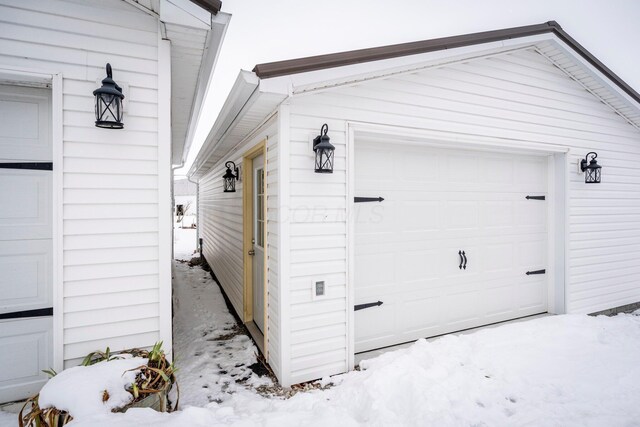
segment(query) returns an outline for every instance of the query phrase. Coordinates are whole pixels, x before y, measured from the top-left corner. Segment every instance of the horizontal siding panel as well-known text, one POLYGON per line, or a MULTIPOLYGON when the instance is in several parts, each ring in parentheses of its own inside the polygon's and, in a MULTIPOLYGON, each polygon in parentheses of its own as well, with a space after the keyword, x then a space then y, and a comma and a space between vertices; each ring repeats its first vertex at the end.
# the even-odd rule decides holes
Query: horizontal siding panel
POLYGON ((156 246, 158 242, 158 236, 157 232, 137 232, 133 233, 92 234, 74 235, 68 235, 63 238, 63 245, 66 250, 89 249, 114 248, 145 246, 156 246))
POLYGON ((121 174, 123 175, 97 174, 68 173, 64 174, 64 188, 70 188, 81 189, 85 188, 100 189, 152 189, 154 190, 158 188, 158 181, 157 176, 149 175, 131 175, 121 174))
POLYGON ((77 358, 84 358, 88 353, 100 350, 104 351, 107 346, 114 352, 126 349, 151 347, 159 341, 159 335, 156 330, 155 332, 150 332, 137 334, 124 332, 127 334, 121 336, 105 338, 88 334, 83 341, 71 344, 65 344, 64 349, 64 359, 67 360, 77 358))
POLYGON ((65 312, 69 313, 74 312, 83 312, 118 307, 129 307, 143 304, 158 303, 159 297, 157 289, 146 289, 144 290, 137 290, 97 295, 90 295, 74 297, 69 297, 65 298, 65 312))
MULTIPOLYGON (((312 348, 316 343, 320 343, 324 340, 330 340, 336 348, 344 348, 346 341, 346 337, 344 333, 346 324, 335 324, 334 325, 324 326, 306 330, 296 331, 291 334, 291 342, 293 343, 293 347, 297 347, 303 352, 302 348, 312 348)), ((317 351, 326 351, 324 348, 317 351)), ((307 352, 306 354, 312 354, 307 352)))
POLYGON ((77 142, 66 142, 64 146, 64 155, 68 158, 96 158, 105 159, 128 160, 144 160, 148 161, 157 160, 158 151, 156 146, 128 146, 110 145, 101 143, 77 142))
POLYGON ((104 219, 147 218, 157 218, 158 214, 158 204, 111 204, 107 205, 77 204, 67 204, 63 206, 64 217, 68 219, 104 219))
POLYGON ((109 264, 122 262, 143 261, 151 261, 158 260, 159 256, 157 246, 151 246, 149 247, 115 248, 111 249, 99 249, 67 250, 64 251, 63 264, 66 266, 90 265, 101 264, 109 264))
POLYGON ((158 170, 158 164, 156 161, 136 160, 129 160, 101 159, 90 157, 84 158, 64 158, 64 168, 65 172, 80 173, 110 174, 138 174, 143 175, 148 174, 157 176, 158 170))
POLYGON ((310 342, 298 343, 292 339, 291 356, 294 359, 300 359, 309 356, 313 356, 319 354, 325 354, 334 350, 346 352, 346 337, 344 334, 344 327, 342 333, 342 335, 329 338, 323 338, 319 337, 315 340, 310 342))
POLYGON ((130 262, 111 264, 98 264, 90 265, 68 266, 64 269, 64 281, 99 279, 108 278, 125 277, 137 275, 150 275, 157 274, 158 270, 158 261, 132 261, 130 262))
POLYGON ((120 322, 111 322, 104 324, 87 326, 72 328, 65 328, 65 342, 69 345, 76 343, 85 341, 89 337, 99 337, 104 340, 112 338, 117 338, 125 334, 138 334, 154 332, 159 330, 159 321, 158 316, 146 319, 131 320, 120 322))
POLYGON ((345 359, 345 349, 335 350, 293 359, 291 365, 292 377, 298 375, 303 379, 305 374, 309 379, 316 379, 343 372, 347 369, 345 359), (340 371, 330 371, 335 368, 340 365, 340 371))
POLYGON ((83 220, 77 219, 64 221, 64 235, 91 234, 111 234, 109 233, 143 232, 158 231, 158 222, 157 218, 129 218, 125 219, 89 219, 83 220))
POLYGON ((158 274, 151 274, 147 275, 134 275, 121 277, 105 278, 86 280, 69 281, 65 283, 64 292, 64 297, 95 296, 95 295, 117 293, 122 292, 142 290, 151 290, 157 288, 158 278, 158 274))
POLYGON ((67 313, 64 318, 64 328, 76 328, 119 322, 152 318, 157 318, 159 315, 159 303, 151 303, 149 304, 143 304, 132 306, 101 309, 79 312, 67 313))
POLYGON ((63 191, 63 200, 65 204, 141 204, 158 203, 158 193, 157 189, 133 189, 93 188, 89 189, 83 188, 70 188, 63 191))

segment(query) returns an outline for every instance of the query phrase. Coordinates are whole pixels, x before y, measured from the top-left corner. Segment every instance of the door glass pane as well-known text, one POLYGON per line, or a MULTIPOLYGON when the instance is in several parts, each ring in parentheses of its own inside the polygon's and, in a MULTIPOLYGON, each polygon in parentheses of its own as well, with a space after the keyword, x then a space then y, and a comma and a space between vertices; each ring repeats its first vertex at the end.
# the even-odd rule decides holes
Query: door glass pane
POLYGON ((256 234, 255 239, 256 245, 260 247, 264 247, 264 175, 264 170, 260 168, 256 170, 256 197, 255 201, 256 217, 256 228, 255 232, 256 234))

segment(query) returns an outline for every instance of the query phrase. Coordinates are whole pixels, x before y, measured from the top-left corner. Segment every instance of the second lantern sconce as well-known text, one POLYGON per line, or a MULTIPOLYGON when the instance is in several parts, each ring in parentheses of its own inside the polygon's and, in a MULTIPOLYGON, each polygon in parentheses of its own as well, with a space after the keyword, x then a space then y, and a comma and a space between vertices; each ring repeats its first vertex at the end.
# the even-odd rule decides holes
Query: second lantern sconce
POLYGON ((227 161, 225 164, 226 168, 227 168, 225 174, 223 175, 224 185, 224 192, 235 192, 235 184, 238 179, 239 181, 239 168, 235 164, 235 163, 231 161, 227 161))

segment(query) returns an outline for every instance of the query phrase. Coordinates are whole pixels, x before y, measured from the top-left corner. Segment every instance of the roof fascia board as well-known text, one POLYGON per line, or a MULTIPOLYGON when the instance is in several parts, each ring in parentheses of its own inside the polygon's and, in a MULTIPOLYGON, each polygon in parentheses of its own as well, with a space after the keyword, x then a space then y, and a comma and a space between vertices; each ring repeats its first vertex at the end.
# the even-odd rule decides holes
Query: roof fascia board
POLYGON ((259 80, 255 74, 251 72, 242 70, 239 74, 219 114, 217 119, 206 138, 204 143, 197 155, 187 175, 190 177, 197 173, 203 165, 215 150, 223 135, 233 126, 246 110, 249 104, 253 104, 258 94, 259 80))
POLYGON ((166 23, 170 23, 183 26, 208 30, 211 28, 211 13, 188 0, 161 0, 160 11, 160 20, 166 23))
POLYGON ((261 91, 267 92, 294 95, 336 86, 354 83, 379 78, 384 78, 390 75, 416 71, 422 69, 499 54, 516 50, 534 47, 539 42, 553 40, 553 35, 548 32, 542 34, 514 39, 490 42, 479 45, 472 45, 379 60, 371 62, 348 65, 327 69, 322 69, 259 80, 261 91))
POLYGON ((437 51, 446 50, 467 46, 478 45, 515 38, 520 38, 550 32, 559 25, 553 21, 545 23, 527 26, 482 32, 400 44, 315 56, 269 63, 257 64, 253 71, 262 79, 342 66, 375 61, 437 51))
POLYGON ((193 141, 194 134, 198 124, 204 99, 210 88, 214 70, 216 65, 224 38, 231 18, 230 14, 220 12, 212 18, 211 30, 208 34, 205 46, 202 62, 199 73, 196 94, 194 99, 185 142, 180 163, 184 164, 193 141))

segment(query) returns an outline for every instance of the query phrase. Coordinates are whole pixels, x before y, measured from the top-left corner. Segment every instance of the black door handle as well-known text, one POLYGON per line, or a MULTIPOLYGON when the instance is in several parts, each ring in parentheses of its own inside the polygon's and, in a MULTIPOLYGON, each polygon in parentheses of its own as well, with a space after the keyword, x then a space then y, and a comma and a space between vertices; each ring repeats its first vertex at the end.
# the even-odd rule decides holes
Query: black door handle
POLYGON ((460 250, 458 253, 460 258, 460 262, 459 269, 462 269, 463 261, 462 253, 460 250))
POLYGON ((465 252, 466 251, 462 251, 462 255, 464 259, 464 263, 463 268, 464 269, 466 270, 467 262, 467 258, 465 252))

